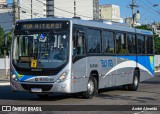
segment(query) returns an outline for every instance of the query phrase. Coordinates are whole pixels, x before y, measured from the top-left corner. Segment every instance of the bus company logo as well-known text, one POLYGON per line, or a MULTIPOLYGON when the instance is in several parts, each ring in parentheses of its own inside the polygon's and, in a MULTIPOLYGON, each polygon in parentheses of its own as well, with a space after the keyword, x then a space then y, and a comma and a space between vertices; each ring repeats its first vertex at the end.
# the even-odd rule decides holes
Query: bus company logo
POLYGON ((2 106, 2 111, 11 111, 11 106, 2 106))
POLYGON ((111 60, 100 60, 102 65, 102 67, 113 67, 113 61, 111 60))

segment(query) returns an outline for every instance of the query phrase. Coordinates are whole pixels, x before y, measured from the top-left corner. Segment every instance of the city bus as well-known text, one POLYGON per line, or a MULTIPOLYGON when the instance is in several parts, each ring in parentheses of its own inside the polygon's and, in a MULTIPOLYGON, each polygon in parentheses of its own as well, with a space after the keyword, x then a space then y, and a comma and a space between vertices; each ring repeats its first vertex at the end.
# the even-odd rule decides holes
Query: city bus
POLYGON ((72 18, 38 18, 36 19, 20 20, 16 22, 11 47, 11 59, 10 78, 12 91, 24 91, 36 94, 39 98, 45 98, 54 93, 63 93, 68 94, 77 93, 84 98, 89 99, 98 94, 98 90, 101 89, 116 86, 122 86, 125 90, 136 91, 140 82, 148 79, 154 76, 154 43, 153 32, 129 27, 122 24, 104 21, 84 20, 72 18))

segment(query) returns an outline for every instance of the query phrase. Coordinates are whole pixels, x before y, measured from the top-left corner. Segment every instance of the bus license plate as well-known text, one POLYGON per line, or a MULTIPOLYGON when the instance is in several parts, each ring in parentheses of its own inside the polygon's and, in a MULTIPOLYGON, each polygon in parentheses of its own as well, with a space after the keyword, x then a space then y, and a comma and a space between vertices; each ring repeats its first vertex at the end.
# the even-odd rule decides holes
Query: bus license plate
POLYGON ((40 88, 31 88, 31 92, 42 92, 42 89, 40 88))

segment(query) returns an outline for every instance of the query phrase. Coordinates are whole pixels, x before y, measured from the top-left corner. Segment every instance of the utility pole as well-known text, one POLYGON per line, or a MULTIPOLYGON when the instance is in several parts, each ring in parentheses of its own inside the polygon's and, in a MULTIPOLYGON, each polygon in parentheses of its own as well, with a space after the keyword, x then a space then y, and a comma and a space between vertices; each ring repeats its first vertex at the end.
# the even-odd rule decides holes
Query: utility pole
POLYGON ((31 20, 33 15, 32 12, 33 14, 32 7, 33 7, 32 4, 32 0, 31 1, 31 20))
POLYGON ((131 7, 132 11, 132 21, 133 19, 132 28, 134 24, 134 8, 139 6, 137 5, 135 5, 135 0, 132 0, 132 4, 128 5, 131 7))
POLYGON ((76 0, 74 0, 74 17, 76 17, 76 0))
POLYGON ((134 4, 134 0, 132 0, 132 6, 131 4, 132 13, 132 17, 133 19, 134 11, 134 6, 135 8, 134 4))
POLYGON ((18 12, 18 0, 14 0, 13 5, 13 25, 15 25, 15 22, 19 19, 18 12))

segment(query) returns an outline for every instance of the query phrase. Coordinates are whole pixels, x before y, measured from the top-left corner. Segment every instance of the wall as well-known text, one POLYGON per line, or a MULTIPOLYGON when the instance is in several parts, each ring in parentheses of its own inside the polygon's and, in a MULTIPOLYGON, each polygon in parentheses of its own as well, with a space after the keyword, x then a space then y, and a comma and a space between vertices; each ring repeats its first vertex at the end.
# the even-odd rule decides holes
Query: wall
POLYGON ((7 59, 1 58, 0 59, 0 79, 2 76, 9 75, 10 63, 10 58, 5 58, 7 59), (5 67, 5 63, 6 61, 6 65, 5 67), (6 66, 6 71, 5 69, 6 66))
MULTIPOLYGON (((62 17, 70 18, 74 17, 74 0, 54 0, 55 12, 55 16, 62 17)), ((76 2, 76 14, 77 14, 76 16, 86 20, 92 20, 93 18, 93 0, 75 0, 76 2)))
POLYGON ((160 55, 155 55, 155 61, 154 59, 155 67, 156 67, 160 66, 160 55))
MULTIPOLYGON (((43 0, 36 1, 38 0, 32 0, 32 18, 42 18, 46 17, 46 2, 43 0)), ((30 19, 31 17, 31 0, 20 0, 19 6, 20 4, 19 12, 20 10, 20 19, 30 19)))

